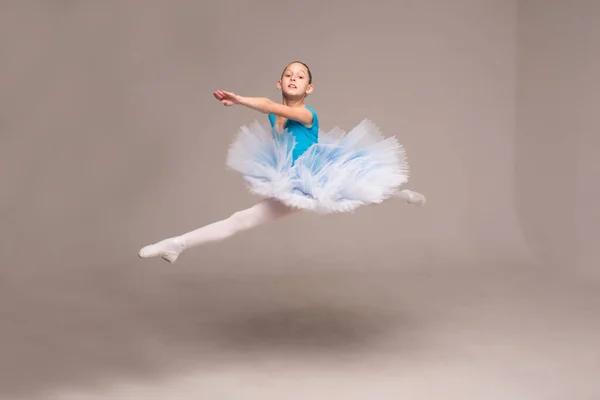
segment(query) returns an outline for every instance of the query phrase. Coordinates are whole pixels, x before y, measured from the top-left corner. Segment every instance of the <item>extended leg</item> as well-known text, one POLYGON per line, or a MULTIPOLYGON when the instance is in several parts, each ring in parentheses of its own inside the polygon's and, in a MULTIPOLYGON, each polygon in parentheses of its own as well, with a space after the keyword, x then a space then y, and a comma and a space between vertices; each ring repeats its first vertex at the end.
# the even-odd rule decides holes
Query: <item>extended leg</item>
POLYGON ((425 196, 419 193, 409 190, 402 190, 395 194, 394 197, 398 198, 405 201, 409 204, 418 205, 416 206, 421 206, 425 204, 426 200, 425 196))
POLYGON ((278 219, 291 214, 297 211, 297 209, 291 208, 274 199, 266 199, 249 208, 236 212, 224 220, 218 221, 179 236, 172 237, 142 248, 138 253, 141 258, 147 258, 159 256, 170 263, 174 263, 184 250, 210 242, 220 241, 242 231, 247 230, 278 219))

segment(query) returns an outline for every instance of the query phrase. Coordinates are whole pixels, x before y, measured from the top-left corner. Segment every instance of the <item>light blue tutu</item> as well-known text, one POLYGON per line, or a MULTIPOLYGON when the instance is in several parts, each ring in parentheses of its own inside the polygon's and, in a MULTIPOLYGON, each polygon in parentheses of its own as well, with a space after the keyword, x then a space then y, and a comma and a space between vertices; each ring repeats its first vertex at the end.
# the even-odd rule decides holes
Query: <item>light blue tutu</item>
POLYGON ((265 197, 277 199, 288 206, 321 213, 350 212, 363 205, 380 203, 396 193, 409 179, 409 169, 404 148, 394 136, 385 138, 375 124, 366 119, 347 133, 336 127, 331 132, 319 132, 318 142, 312 145, 294 161, 292 154, 296 138, 286 129, 280 134, 269 125, 256 122, 242 127, 228 150, 227 166, 241 174, 251 193, 265 197))

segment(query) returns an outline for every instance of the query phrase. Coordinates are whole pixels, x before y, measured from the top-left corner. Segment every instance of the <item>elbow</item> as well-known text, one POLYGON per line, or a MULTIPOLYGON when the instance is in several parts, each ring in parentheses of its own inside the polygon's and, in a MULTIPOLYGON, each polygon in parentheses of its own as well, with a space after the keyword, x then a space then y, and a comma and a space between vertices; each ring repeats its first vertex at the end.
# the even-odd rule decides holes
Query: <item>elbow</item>
POLYGON ((275 113, 275 109, 276 103, 271 100, 267 98, 262 98, 261 101, 261 111, 266 114, 270 114, 275 113))

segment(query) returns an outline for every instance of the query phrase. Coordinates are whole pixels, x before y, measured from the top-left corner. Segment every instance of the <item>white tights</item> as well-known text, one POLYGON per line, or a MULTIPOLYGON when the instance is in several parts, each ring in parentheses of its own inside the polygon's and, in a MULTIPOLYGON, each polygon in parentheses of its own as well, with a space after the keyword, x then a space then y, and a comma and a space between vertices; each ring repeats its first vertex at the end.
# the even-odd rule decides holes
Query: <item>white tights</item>
POLYGON ((290 215, 301 210, 293 208, 287 206, 275 199, 265 199, 255 205, 247 209, 236 212, 227 218, 210 224, 176 237, 169 238, 143 248, 139 252, 139 257, 146 258, 158 256, 172 263, 175 262, 179 255, 183 250, 210 242, 220 241, 232 236, 240 232, 251 229, 263 224, 274 221, 285 216, 290 215))
POLYGON ((300 210, 289 207, 274 199, 265 199, 250 208, 236 212, 227 218, 192 231, 180 236, 185 243, 187 247, 195 247, 210 241, 220 241, 242 231, 248 230, 291 214, 300 210))
MULTIPOLYGON (((209 242, 221 241, 243 231, 271 222, 301 210, 289 207, 275 199, 265 199, 250 208, 236 212, 227 218, 210 224, 178 236, 172 237, 142 248, 138 253, 141 258, 147 258, 159 256, 163 259, 171 263, 175 262, 181 253, 188 248, 196 247, 209 242)), ((425 198, 421 194, 408 190, 399 191, 395 196, 411 204, 424 204, 425 198)))

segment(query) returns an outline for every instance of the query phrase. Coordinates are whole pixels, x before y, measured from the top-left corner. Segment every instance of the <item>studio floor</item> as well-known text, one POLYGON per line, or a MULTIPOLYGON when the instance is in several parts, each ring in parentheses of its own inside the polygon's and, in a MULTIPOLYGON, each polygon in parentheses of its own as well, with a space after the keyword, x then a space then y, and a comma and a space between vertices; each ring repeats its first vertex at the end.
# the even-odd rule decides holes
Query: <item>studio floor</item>
POLYGON ((592 400, 600 398, 600 324, 597 317, 600 307, 598 285, 564 276, 513 266, 495 270, 374 272, 364 271, 299 274, 269 274, 208 276, 171 273, 161 277, 169 292, 154 293, 149 289, 94 323, 87 315, 63 308, 51 318, 62 321, 43 336, 52 340, 29 346, 29 372, 18 377, 5 357, 1 364, 12 380, 3 382, 5 389, 13 388, 14 399, 100 400, 209 399, 413 399, 592 400), (69 330, 68 339, 60 340, 60 329, 69 330), (146 312, 132 311, 143 302, 146 312))

